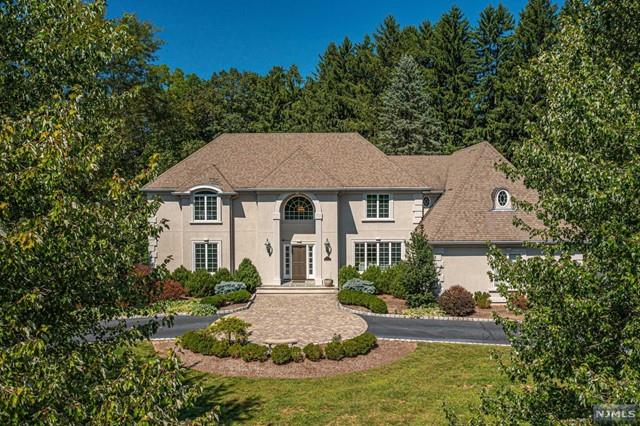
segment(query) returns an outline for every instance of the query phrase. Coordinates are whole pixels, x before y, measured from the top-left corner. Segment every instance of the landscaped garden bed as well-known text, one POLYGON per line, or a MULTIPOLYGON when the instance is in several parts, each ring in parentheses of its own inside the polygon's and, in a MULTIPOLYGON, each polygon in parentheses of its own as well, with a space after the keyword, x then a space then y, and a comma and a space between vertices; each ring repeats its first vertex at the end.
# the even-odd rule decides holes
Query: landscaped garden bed
POLYGON ((239 358, 220 358, 213 356, 205 356, 177 346, 173 340, 164 340, 162 341, 153 341, 154 348, 159 354, 163 354, 170 349, 174 349, 185 365, 199 371, 226 376, 231 376, 273 378, 299 378, 322 377, 359 371, 363 371, 382 366, 398 360, 408 355, 416 349, 416 343, 411 342, 379 341, 377 347, 366 355, 352 358, 344 358, 338 361, 324 358, 318 361, 312 361, 305 359, 301 362, 293 362, 283 365, 277 365, 271 361, 261 362, 246 362, 239 358))

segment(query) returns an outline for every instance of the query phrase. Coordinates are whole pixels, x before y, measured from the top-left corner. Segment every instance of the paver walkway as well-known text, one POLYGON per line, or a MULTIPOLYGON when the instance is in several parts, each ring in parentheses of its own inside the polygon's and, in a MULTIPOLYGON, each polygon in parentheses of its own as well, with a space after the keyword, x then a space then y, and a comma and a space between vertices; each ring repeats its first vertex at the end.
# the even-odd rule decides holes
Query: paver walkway
POLYGON ((360 317, 338 308, 335 294, 315 294, 311 295, 303 294, 258 294, 252 306, 248 310, 230 314, 251 323, 251 341, 263 343, 267 340, 294 339, 301 345, 308 343, 324 343, 330 341, 335 333, 345 339, 353 337, 365 332, 368 324, 360 317))

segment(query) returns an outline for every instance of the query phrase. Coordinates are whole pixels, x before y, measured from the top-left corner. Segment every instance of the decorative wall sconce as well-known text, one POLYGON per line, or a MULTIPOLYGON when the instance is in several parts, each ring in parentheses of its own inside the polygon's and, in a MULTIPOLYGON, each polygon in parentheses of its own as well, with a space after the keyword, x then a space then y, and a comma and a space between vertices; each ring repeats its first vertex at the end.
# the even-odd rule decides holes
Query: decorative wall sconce
POLYGON ((271 256, 273 252, 273 248, 271 243, 267 237, 265 244, 266 250, 268 254, 268 256, 271 256))
POLYGON ((324 243, 324 244, 326 255, 327 256, 323 259, 326 261, 330 261, 331 260, 330 256, 332 252, 332 248, 328 239, 328 237, 324 243))

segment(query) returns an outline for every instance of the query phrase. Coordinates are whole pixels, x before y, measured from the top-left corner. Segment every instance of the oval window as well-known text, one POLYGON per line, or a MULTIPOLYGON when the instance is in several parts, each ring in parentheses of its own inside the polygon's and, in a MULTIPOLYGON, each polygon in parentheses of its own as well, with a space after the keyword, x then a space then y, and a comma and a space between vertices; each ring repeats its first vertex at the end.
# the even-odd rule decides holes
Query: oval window
POLYGON ((423 199, 423 208, 430 208, 432 203, 431 198, 427 196, 426 195, 423 199))
POLYGON ((508 206, 509 202, 509 193, 505 190, 501 190, 497 192, 496 198, 497 206, 503 208, 508 206))

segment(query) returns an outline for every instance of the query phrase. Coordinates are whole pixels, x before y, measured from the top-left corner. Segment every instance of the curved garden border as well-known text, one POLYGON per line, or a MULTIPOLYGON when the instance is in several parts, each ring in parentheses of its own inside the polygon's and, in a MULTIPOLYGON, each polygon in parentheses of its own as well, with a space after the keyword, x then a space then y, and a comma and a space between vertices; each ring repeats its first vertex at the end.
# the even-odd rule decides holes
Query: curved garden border
POLYGON ((495 320, 486 318, 456 317, 452 316, 433 316, 411 317, 405 315, 397 314, 381 314, 364 311, 357 310, 349 308, 343 305, 337 300, 337 304, 339 308, 354 314, 367 316, 384 317, 392 318, 419 319, 437 320, 458 321, 481 322, 490 322, 495 323, 495 320))

